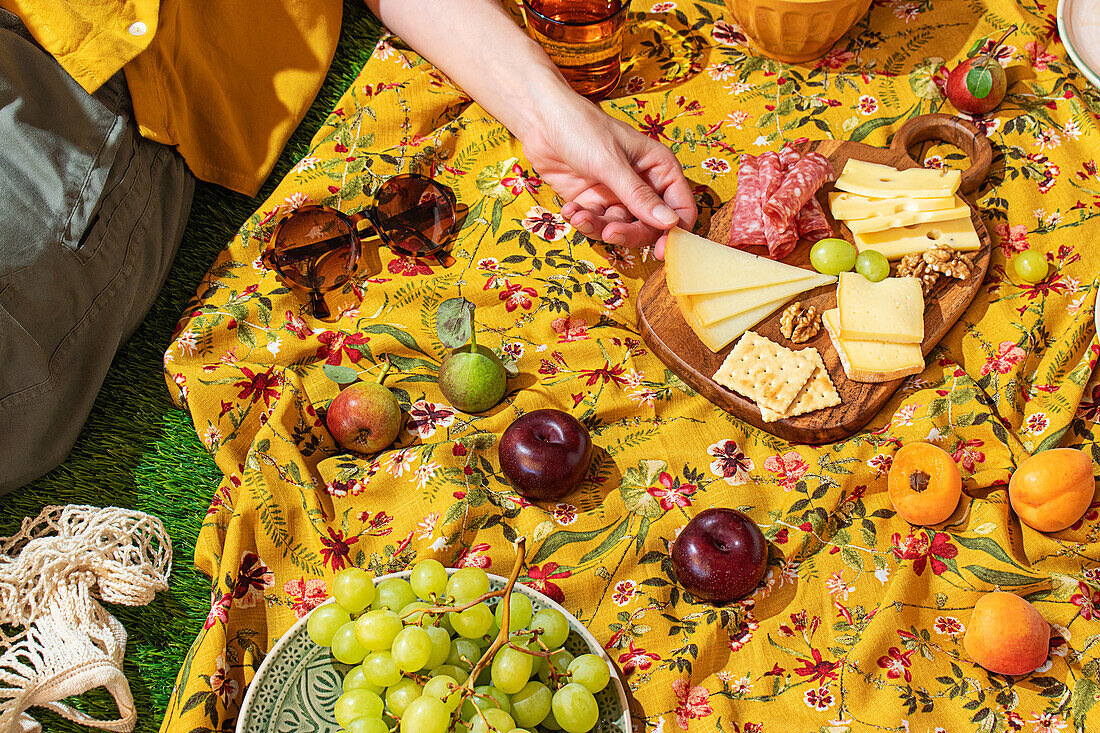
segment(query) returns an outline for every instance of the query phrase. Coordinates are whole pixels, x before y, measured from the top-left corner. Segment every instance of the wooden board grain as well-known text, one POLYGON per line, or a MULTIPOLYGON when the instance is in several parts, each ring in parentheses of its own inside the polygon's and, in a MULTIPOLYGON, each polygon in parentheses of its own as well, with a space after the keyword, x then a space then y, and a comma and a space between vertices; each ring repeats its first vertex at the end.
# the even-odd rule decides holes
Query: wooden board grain
MULTIPOLYGON (((708 400, 746 422, 793 443, 820 444, 836 442, 855 434, 879 411, 905 380, 900 379, 881 383, 864 383, 848 380, 824 327, 814 338, 802 344, 793 344, 779 334, 781 308, 751 330, 793 349, 817 347, 842 400, 839 406, 773 422, 763 422, 757 404, 713 381, 713 376, 737 340, 716 354, 699 341, 682 316, 674 297, 668 292, 662 268, 652 275, 639 292, 637 305, 642 335, 655 354, 673 371, 708 400)), ((968 307, 983 283, 991 255, 991 241, 978 211, 971 204, 971 219, 983 245, 977 252, 967 254, 974 267, 970 277, 963 281, 942 277, 925 299, 923 354, 927 355, 968 307)), ((838 174, 850 157, 905 169, 918 165, 903 151, 907 141, 929 137, 900 136, 900 149, 886 149, 844 141, 817 141, 808 146, 829 158, 838 174)), ((814 289, 791 299, 816 307, 819 313, 837 306, 835 284, 814 289)), ((707 237, 722 244, 728 241, 733 201, 723 206, 712 219, 707 237)), ((834 190, 831 183, 818 192, 818 198, 838 236, 851 240, 851 233, 829 216, 828 193, 834 190)), ((809 259, 810 242, 802 241, 784 261, 811 270, 809 259)), ((981 138, 970 151, 973 169, 981 169, 988 142, 981 138)), ((752 254, 767 255, 764 247, 747 248, 752 254)), ((910 123, 919 130, 922 117, 910 123)), ((926 122, 943 126, 942 118, 926 122)))

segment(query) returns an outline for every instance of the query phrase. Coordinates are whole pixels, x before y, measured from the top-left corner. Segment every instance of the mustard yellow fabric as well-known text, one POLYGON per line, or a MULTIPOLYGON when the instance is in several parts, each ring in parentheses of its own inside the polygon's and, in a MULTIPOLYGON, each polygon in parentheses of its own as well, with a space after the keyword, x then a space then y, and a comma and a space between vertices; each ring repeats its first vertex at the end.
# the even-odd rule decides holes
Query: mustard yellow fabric
MULTIPOLYGON (((819 63, 786 66, 760 57, 717 2, 664 2, 631 6, 624 79, 604 109, 671 147, 683 163, 702 207, 701 232, 715 207, 733 195, 738 154, 778 148, 784 140, 846 138, 881 147, 907 118, 923 112, 953 112, 936 84, 977 40, 1013 22, 1020 27, 1003 56, 1011 82, 1006 103, 978 121, 997 151, 992 175, 975 197, 994 242, 990 272, 970 309, 864 431, 843 442, 817 447, 791 445, 736 420, 694 393, 653 355, 640 336, 633 302, 644 279, 660 266, 644 253, 610 249, 581 237, 560 218, 560 199, 535 174, 516 140, 420 57, 385 38, 299 162, 211 267, 165 355, 167 381, 224 474, 197 542, 195 562, 213 578, 211 612, 180 674, 164 731, 229 730, 258 664, 282 632, 326 596, 334 572, 350 564, 393 573, 426 556, 506 574, 513 564, 512 537, 527 536, 529 552, 521 580, 559 600, 591 630, 622 669, 652 731, 905 731, 1066 732, 1100 729, 1096 700, 1100 687, 1100 515, 1095 504, 1075 527, 1048 536, 1021 525, 1010 509, 1004 483, 1025 455, 1060 444, 1097 452, 1100 385, 1091 379, 1100 350, 1093 321, 1100 253, 1099 96, 1065 59, 1046 8, 1000 0, 979 4, 926 0, 880 3, 819 63), (469 210, 449 268, 368 247, 367 273, 328 301, 337 318, 321 322, 258 259, 279 216, 308 201, 358 212, 382 179, 407 170, 430 175, 452 187, 469 210), (721 609, 685 598, 670 573, 668 545, 690 517, 710 506, 740 507, 757 521, 771 543, 768 581, 750 599, 721 609), (503 481, 495 443, 518 414, 544 407, 566 410, 589 424, 598 450, 588 482, 559 505, 525 504, 503 481), (442 355, 433 320, 439 302, 459 294, 477 303, 478 342, 515 357, 519 371, 502 406, 473 417, 452 410, 434 382, 442 355), (1035 674, 1006 679, 971 663, 961 644, 976 599, 997 588, 1025 595, 1053 626, 1049 661, 1035 674), (325 374, 348 370, 370 380, 387 356, 395 368, 387 381, 405 409, 406 423, 395 446, 372 458, 341 451, 323 427, 325 408, 341 388, 325 374), (951 452, 963 473, 965 501, 944 527, 914 528, 892 512, 885 479, 899 445, 929 440, 951 452), (1027 248, 1043 254, 1051 265, 1046 280, 1030 286, 1006 271, 1010 256, 1027 248)), ((957 149, 939 146, 913 152, 928 165, 964 165, 957 149)))
POLYGON ((93 91, 120 69, 125 69, 139 131, 147 138, 176 147, 196 176, 250 196, 255 195, 295 127, 301 120, 323 82, 337 44, 342 11, 341 0, 226 0, 219 2, 193 2, 186 0, 108 0, 101 2, 70 2, 59 0, 0 0, 0 5, 18 14, 35 37, 87 91, 93 91))

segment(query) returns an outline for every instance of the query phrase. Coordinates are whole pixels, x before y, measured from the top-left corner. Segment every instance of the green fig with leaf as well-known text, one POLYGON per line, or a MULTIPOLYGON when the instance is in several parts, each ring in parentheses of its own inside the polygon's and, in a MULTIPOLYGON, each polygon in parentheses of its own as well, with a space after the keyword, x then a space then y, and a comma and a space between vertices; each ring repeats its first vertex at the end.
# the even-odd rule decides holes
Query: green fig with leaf
POLYGON ((454 408, 467 413, 479 413, 487 411, 500 402, 506 391, 508 370, 504 362, 489 348, 477 344, 474 323, 475 305, 463 297, 443 301, 437 312, 437 333, 441 342, 451 350, 443 360, 438 375, 438 384, 443 395, 454 408))

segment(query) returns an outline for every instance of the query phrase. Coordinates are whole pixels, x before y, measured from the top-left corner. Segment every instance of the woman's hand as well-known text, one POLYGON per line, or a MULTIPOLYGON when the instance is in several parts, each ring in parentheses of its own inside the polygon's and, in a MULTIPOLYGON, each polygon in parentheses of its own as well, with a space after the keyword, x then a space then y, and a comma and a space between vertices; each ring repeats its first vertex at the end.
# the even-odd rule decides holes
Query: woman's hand
POLYGON ((567 89, 555 103, 547 106, 549 113, 535 118, 528 127, 519 132, 526 156, 543 179, 568 202, 562 207, 562 215, 579 231, 589 237, 612 244, 633 247, 656 243, 655 255, 662 259, 667 230, 677 225, 690 230, 698 214, 690 186, 684 176, 680 164, 669 149, 604 112, 567 89))

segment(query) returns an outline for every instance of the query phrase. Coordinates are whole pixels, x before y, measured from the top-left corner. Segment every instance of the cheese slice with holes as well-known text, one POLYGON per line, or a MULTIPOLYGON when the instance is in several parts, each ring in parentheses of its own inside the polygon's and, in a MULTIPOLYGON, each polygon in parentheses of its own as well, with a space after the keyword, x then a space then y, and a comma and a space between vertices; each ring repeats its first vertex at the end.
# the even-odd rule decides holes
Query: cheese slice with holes
POLYGON ((762 321, 786 302, 786 298, 762 304, 751 310, 740 313, 723 320, 707 325, 703 324, 695 314, 687 298, 682 296, 676 299, 686 321, 696 335, 708 348, 717 353, 742 334, 762 321))
POLYGON ((714 242, 676 227, 669 233, 665 253, 665 276, 668 289, 674 295, 691 295, 741 290, 803 279, 815 273, 809 270, 755 255, 714 242))
POLYGON ((912 277, 889 277, 876 283, 857 273, 841 273, 837 293, 839 313, 840 337, 846 340, 880 341, 894 343, 914 343, 919 345, 924 335, 924 302, 920 279, 912 277))
POLYGON ((853 241, 858 251, 877 250, 890 260, 898 259, 912 253, 924 252, 942 243, 957 251, 965 252, 978 250, 981 246, 981 241, 971 221, 969 208, 962 217, 945 221, 928 222, 871 232, 853 232, 853 241))
POLYGON ((920 373, 926 367, 920 344, 903 344, 874 341, 848 340, 840 338, 839 309, 826 310, 822 315, 822 322, 839 357, 846 375, 851 381, 876 383, 889 381, 920 373))
POLYGON ((831 192, 829 196, 831 214, 835 219, 848 221, 908 212, 933 211, 953 208, 957 206, 957 197, 949 196, 930 198, 912 198, 906 197, 884 198, 874 198, 846 192, 831 192))
POLYGON ((691 302, 692 308, 702 324, 707 325, 726 319, 743 312, 754 309, 765 303, 780 299, 787 299, 814 288, 835 283, 837 278, 833 276, 815 274, 802 280, 728 292, 687 296, 691 302))
MULTIPOLYGON (((889 229, 913 226, 917 224, 937 222, 959 219, 969 219, 971 211, 965 201, 956 196, 957 205, 952 208, 928 211, 907 211, 845 222, 847 226, 854 233, 866 233, 883 231, 889 229)), ((917 202, 921 199, 911 199, 917 202)))
POLYGON ((961 172, 953 169, 936 169, 914 168, 903 170, 852 158, 848 160, 841 175, 834 184, 836 189, 869 197, 884 198, 903 196, 913 198, 938 198, 955 195, 961 181, 961 172))

